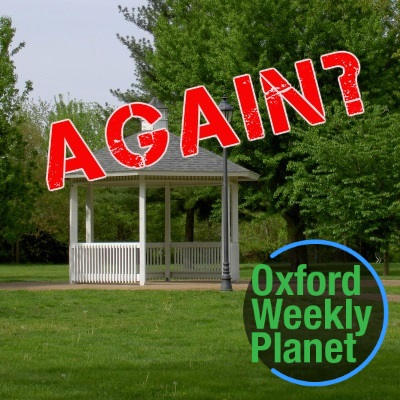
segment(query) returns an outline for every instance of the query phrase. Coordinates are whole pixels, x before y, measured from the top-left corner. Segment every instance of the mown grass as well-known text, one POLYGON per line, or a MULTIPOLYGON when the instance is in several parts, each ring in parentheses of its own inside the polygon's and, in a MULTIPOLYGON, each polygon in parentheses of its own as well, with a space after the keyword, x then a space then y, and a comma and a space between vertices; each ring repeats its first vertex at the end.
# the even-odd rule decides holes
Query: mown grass
POLYGON ((400 286, 385 286, 385 290, 386 294, 395 295, 400 295, 400 286))
POLYGON ((325 388, 306 388, 287 383, 276 377, 261 363, 251 363, 251 349, 244 331, 242 312, 244 292, 152 291, 50 291, 44 292, 0 291, 0 400, 75 400, 174 399, 274 399, 296 400, 332 399, 397 399, 400 388, 400 303, 390 304, 390 324, 383 346, 369 366, 348 381, 325 388))
MULTIPOLYGON (((390 272, 388 276, 383 276, 383 263, 375 264, 370 263, 381 278, 382 279, 396 280, 400 279, 400 263, 390 263, 390 272)), ((246 280, 250 280, 254 267, 260 263, 248 263, 246 264, 241 264, 240 271, 241 275, 241 279, 246 280)), ((317 265, 318 270, 322 271, 326 270, 333 271, 331 270, 339 271, 344 270, 342 271, 349 270, 345 268, 347 268, 348 264, 333 263, 331 264, 321 264, 317 265)), ((269 265, 273 268, 278 268, 284 271, 289 271, 289 265, 283 264, 282 265, 276 264, 269 265)), ((313 270, 311 266, 311 271, 313 270)))
POLYGON ((10 265, 0 264, 0 282, 29 282, 33 281, 48 282, 69 282, 69 269, 68 265, 31 264, 18 264, 10 265))
MULTIPOLYGON (((40 281, 43 282, 69 282, 69 270, 67 265, 55 265, 39 264, 25 265, 21 264, 9 265, 0 265, 0 282, 40 281)), ((392 263, 390 266, 390 275, 383 277, 383 264, 372 264, 379 276, 383 279, 400 279, 400 263, 392 263)), ((241 264, 240 268, 241 280, 250 280, 253 269, 258 263, 248 263, 246 264, 241 264)), ((325 267, 332 268, 332 265, 326 265, 325 267)), ((288 266, 283 266, 283 269, 288 269, 288 266)), ((338 264, 339 271, 342 265, 338 264)))

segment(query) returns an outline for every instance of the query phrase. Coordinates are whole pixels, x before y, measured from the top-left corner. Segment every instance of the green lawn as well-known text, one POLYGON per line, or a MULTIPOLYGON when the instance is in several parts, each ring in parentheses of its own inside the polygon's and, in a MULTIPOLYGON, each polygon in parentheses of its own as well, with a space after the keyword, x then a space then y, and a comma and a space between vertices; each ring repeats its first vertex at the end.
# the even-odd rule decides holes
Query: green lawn
POLYGON ((69 282, 69 267, 66 265, 33 264, 20 264, 8 265, 0 264, 0 282, 11 282, 34 281, 40 281, 45 282, 49 281, 54 282, 69 282))
MULTIPOLYGON (((40 265, 35 264, 31 265, 21 265, 23 264, 15 265, 0 265, 0 282, 36 281, 68 282, 69 278, 68 265, 48 265, 44 264, 40 265)), ((400 279, 400 263, 392 263, 390 266, 390 274, 387 278, 382 276, 383 269, 382 264, 372 264, 375 268, 381 278, 388 279, 400 279)), ((241 264, 241 280, 250 280, 253 268, 258 264, 256 263, 241 264)))
MULTIPOLYGON (((395 280, 400 279, 400 263, 390 263, 390 272, 389 276, 383 276, 383 264, 381 263, 379 264, 371 263, 372 266, 376 271, 381 278, 382 279, 388 279, 395 280)), ((246 280, 250 280, 253 269, 258 263, 248 263, 246 264, 241 264, 240 270, 241 272, 241 279, 246 280)), ((319 270, 332 270, 332 267, 335 267, 335 270, 339 271, 345 268, 347 264, 341 264, 339 263, 335 264, 324 264, 318 265, 319 270)), ((271 267, 278 267, 283 269, 281 270, 289 270, 289 265, 277 265, 271 264, 271 267)), ((312 272, 312 266, 311 269, 312 272)))
POLYGON ((395 295, 400 295, 400 286, 385 286, 385 290, 386 294, 395 295))
POLYGON ((400 263, 390 263, 389 272, 389 276, 383 276, 383 265, 382 263, 376 264, 371 263, 371 264, 375 269, 380 277, 383 279, 400 279, 400 263))
POLYGON ((251 350, 244 331, 242 316, 243 292, 222 293, 218 292, 117 291, 32 291, 0 291, 0 400, 70 400, 179 399, 281 399, 289 400, 352 399, 397 399, 400 391, 400 303, 390 304, 390 325, 383 346, 369 366, 348 381, 325 388, 306 388, 287 383, 276 377, 261 363, 251 364, 251 350))

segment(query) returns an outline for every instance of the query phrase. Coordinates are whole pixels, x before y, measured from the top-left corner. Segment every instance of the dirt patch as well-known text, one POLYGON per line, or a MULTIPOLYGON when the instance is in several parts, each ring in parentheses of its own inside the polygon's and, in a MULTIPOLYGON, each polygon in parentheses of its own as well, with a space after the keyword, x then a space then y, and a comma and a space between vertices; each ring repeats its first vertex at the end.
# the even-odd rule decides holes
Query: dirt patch
POLYGON ((391 302, 400 302, 400 295, 387 295, 388 301, 391 302))
POLYGON ((400 280, 382 280, 382 282, 384 285, 385 286, 400 286, 400 280))

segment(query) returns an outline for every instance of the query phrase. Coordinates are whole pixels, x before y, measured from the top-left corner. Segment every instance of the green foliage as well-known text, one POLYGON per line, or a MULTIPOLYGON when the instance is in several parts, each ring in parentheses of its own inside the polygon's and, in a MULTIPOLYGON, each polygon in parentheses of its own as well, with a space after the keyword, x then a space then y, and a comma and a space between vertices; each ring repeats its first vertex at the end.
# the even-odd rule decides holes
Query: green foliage
POLYGON ((20 247, 22 250, 20 257, 21 262, 30 263, 35 263, 42 262, 54 264, 64 264, 68 262, 68 246, 66 243, 62 243, 56 240, 53 235, 52 235, 47 232, 37 231, 38 232, 25 234, 21 240, 20 247))
POLYGON ((97 103, 88 103, 81 100, 73 99, 68 98, 67 102, 61 94, 56 98, 54 100, 54 104, 49 114, 48 120, 49 128, 51 123, 67 119, 71 120, 91 150, 94 151, 98 150, 106 146, 105 139, 105 128, 107 121, 113 110, 108 104, 104 107, 97 103))
POLYGON ((279 192, 280 201, 300 204, 303 214, 309 221, 309 233, 342 241, 354 238, 374 243, 379 248, 387 248, 389 243, 399 243, 400 211, 398 195, 400 184, 400 134, 400 115, 378 107, 367 106, 365 114, 353 119, 348 119, 339 104, 327 110, 327 123, 323 126, 301 131, 297 129, 293 134, 304 138, 295 142, 293 152, 299 154, 300 161, 293 161, 288 165, 293 174, 285 188, 279 192))
MULTIPOLYGON (((128 101, 156 93, 170 108, 169 122, 172 130, 180 131, 184 89, 204 84, 218 102, 224 91, 233 92, 232 77, 246 73, 251 75, 259 101, 259 108, 264 121, 266 138, 250 143, 246 137, 240 113, 236 111, 232 124, 242 140, 241 145, 232 149, 230 159, 262 175, 259 181, 246 190, 243 200, 249 209, 281 213, 287 221, 292 240, 298 239, 306 230, 311 231, 315 226, 309 212, 299 213, 308 200, 302 200, 296 186, 312 184, 317 166, 300 182, 295 181, 301 176, 296 172, 308 156, 298 150, 303 146, 311 148, 316 137, 323 138, 334 122, 329 122, 329 118, 336 118, 329 112, 342 96, 337 81, 339 70, 323 70, 319 61, 321 55, 340 50, 352 51, 359 59, 362 67, 359 82, 363 100, 371 104, 385 106, 391 113, 399 107, 399 6, 397 1, 387 0, 373 2, 362 0, 352 1, 301 1, 297 0, 273 1, 258 0, 250 2, 201 0, 194 2, 179 0, 149 0, 147 6, 134 10, 123 9, 124 17, 154 36, 154 43, 141 41, 128 37, 120 39, 129 49, 137 67, 136 74, 138 84, 125 93, 118 92, 119 98, 128 101), (259 70, 276 67, 297 88, 294 62, 310 57, 314 63, 324 104, 327 111, 327 124, 318 128, 309 126, 288 107, 288 112, 293 132, 277 137, 272 135, 259 82, 259 70)), ((379 228, 380 213, 374 211, 374 201, 368 200, 362 185, 370 178, 366 177, 352 180, 353 190, 357 195, 347 216, 357 214, 369 223, 374 218, 374 228, 365 235, 377 241, 385 241, 388 236, 384 231, 395 227, 383 218, 379 228), (360 196, 366 199, 361 205, 360 196)), ((344 198, 337 198, 336 204, 324 202, 327 219, 317 218, 322 230, 330 233, 330 227, 338 221, 333 217, 349 204, 344 198)), ((349 118, 342 111, 340 117, 362 135, 366 122, 361 118, 349 118)), ((365 224, 358 222, 346 224, 353 235, 362 235, 365 224)), ((353 145, 362 147, 353 150, 362 158, 371 144, 364 144, 362 136, 353 145)), ((342 158, 340 147, 332 147, 329 152, 337 163, 342 158)), ((228 101, 238 108, 235 97, 231 94, 228 101)), ((386 185, 388 178, 375 185, 377 193, 380 185, 386 185)), ((339 130, 343 141, 347 140, 346 132, 339 130)), ((337 164, 337 171, 345 171, 344 167, 337 164)), ((200 144, 209 147, 209 140, 200 144)), ((335 237, 340 239, 339 228, 335 237)), ((392 206, 391 215, 396 212, 392 206)), ((376 117, 374 112, 369 119, 376 117)), ((377 194, 378 199, 385 195, 377 194)))
MULTIPOLYGON (((138 193, 137 189, 129 188, 97 188, 94 190, 95 228, 95 241, 101 242, 124 241, 138 241, 138 228, 139 224, 138 205, 138 193)), ((84 208, 82 205, 81 220, 81 224, 80 234, 84 235, 84 208)), ((81 237, 82 241, 85 241, 84 237, 81 237)), ((84 197, 81 202, 84 204, 84 197)))
MULTIPOLYGON (((99 188, 94 189, 95 227, 95 240, 100 242, 127 241, 139 242, 139 200, 137 188, 99 188)), ((197 206, 192 202, 195 197, 188 197, 193 194, 193 189, 175 188, 171 192, 171 241, 180 242, 185 240, 185 213, 187 209, 196 206, 197 211, 194 231, 195 241, 220 241, 220 221, 216 222, 208 219, 211 204, 207 201, 206 193, 213 193, 212 189, 207 188, 203 190, 198 188, 194 189, 195 194, 199 196, 197 206)), ((165 212, 164 195, 164 189, 147 189, 146 198, 146 223, 147 227, 146 236, 148 242, 164 242, 164 216, 165 212)), ((84 241, 84 195, 83 190, 80 197, 80 224, 81 240, 84 241)))
MULTIPOLYGON (((20 113, 23 119, 19 129, 25 141, 29 143, 29 152, 26 157, 28 161, 30 154, 37 154, 36 161, 36 168, 30 169, 31 181, 40 187, 40 193, 32 200, 31 213, 29 224, 29 234, 35 237, 43 235, 51 235, 53 242, 68 244, 69 238, 69 186, 62 191, 48 192, 45 179, 47 166, 48 141, 51 123, 70 118, 93 152, 94 151, 105 146, 104 131, 107 119, 112 110, 108 106, 103 107, 96 103, 87 103, 71 98, 66 99, 60 94, 53 102, 35 101, 27 100, 22 103, 20 113)), ((29 245, 25 241, 21 245, 22 252, 30 252, 29 245)), ((42 262, 46 261, 49 257, 43 253, 42 262)), ((84 217, 84 207, 80 211, 80 217, 84 217)), ((84 198, 80 198, 80 204, 84 205, 84 198)), ((110 227, 110 218, 106 225, 110 227)))
POLYGON ((280 215, 275 215, 271 216, 264 212, 257 212, 246 220, 242 220, 240 224, 240 234, 239 238, 240 242, 240 259, 244 262, 251 262, 261 263, 265 262, 271 253, 287 243, 287 232, 285 222, 280 215))
POLYGON ((21 106, 32 86, 31 82, 26 82, 22 95, 17 88, 17 77, 13 57, 24 46, 24 42, 12 50, 11 46, 15 33, 10 17, 0 17, 0 222, 0 242, 14 243, 27 231, 29 218, 31 213, 31 206, 37 191, 35 183, 31 181, 31 171, 34 166, 34 154, 30 154, 30 150, 20 131, 22 121, 20 112, 21 106))
MULTIPOLYGON (((117 34, 118 39, 128 48, 135 63, 135 83, 132 83, 131 88, 124 93, 119 89, 110 91, 121 101, 128 102, 137 101, 143 101, 150 100, 152 96, 155 92, 150 89, 153 83, 156 79, 154 72, 153 66, 149 64, 148 59, 152 56, 153 48, 151 41, 147 39, 138 39, 133 36, 124 37, 117 34)), ((119 10, 123 15, 126 20, 133 23, 148 34, 152 35, 159 16, 162 15, 168 15, 169 8, 164 0, 149 0, 147 5, 139 7, 136 14, 135 9, 131 11, 126 7, 119 6, 119 10)))
MULTIPOLYGON (((319 63, 319 58, 322 54, 342 49, 354 52, 361 60, 362 72, 359 79, 362 91, 385 100, 381 103, 398 104, 396 92, 390 82, 397 79, 398 63, 393 59, 398 52, 398 3, 392 1, 368 2, 362 1, 348 2, 342 0, 334 4, 330 1, 305 1, 287 0, 278 2, 260 0, 249 2, 220 0, 220 1, 203 0, 190 3, 180 0, 157 1, 149 0, 147 6, 131 11, 123 9, 124 17, 154 36, 154 45, 147 41, 145 45, 133 37, 120 38, 130 51, 137 67, 136 76, 139 85, 149 93, 156 94, 170 106, 173 129, 178 130, 184 89, 204 83, 217 100, 222 94, 225 85, 232 90, 231 80, 234 76, 249 72, 259 94, 258 72, 262 69, 274 67, 281 71, 295 85, 297 80, 294 69, 294 62, 306 58, 313 60, 321 81, 322 96, 325 102, 341 96, 337 83, 337 73, 333 71, 323 71, 319 63)), ((138 93, 129 91, 124 94, 124 99, 129 100, 140 97, 138 93)), ((237 132, 243 133, 240 118, 236 112, 235 128, 237 132)), ((233 96, 228 101, 234 102, 233 96)))
POLYGON ((25 43, 20 43, 15 49, 10 49, 15 35, 16 29, 12 27, 12 22, 11 18, 2 16, 0 20, 0 102, 1 106, 0 111, 0 121, 2 129, 6 129, 8 124, 9 124, 17 118, 17 114, 20 109, 21 103, 32 89, 32 82, 30 81, 25 82, 25 89, 21 95, 16 87, 17 83, 17 75, 15 71, 15 65, 12 57, 18 53, 25 45, 25 43))

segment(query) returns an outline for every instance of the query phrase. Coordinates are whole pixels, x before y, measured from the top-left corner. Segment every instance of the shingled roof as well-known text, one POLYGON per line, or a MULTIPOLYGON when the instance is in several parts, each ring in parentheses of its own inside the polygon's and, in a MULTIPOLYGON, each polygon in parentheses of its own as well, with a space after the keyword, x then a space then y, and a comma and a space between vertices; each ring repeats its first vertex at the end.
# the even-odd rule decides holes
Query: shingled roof
MULTIPOLYGON (((180 142, 180 137, 170 133, 169 143, 168 148, 162 159, 155 164, 141 169, 136 169, 128 168, 117 162, 111 154, 107 146, 93 154, 96 158, 108 176, 150 175, 174 176, 178 175, 185 176, 222 176, 223 164, 223 159, 222 157, 199 146, 199 153, 195 156, 184 158, 181 153, 180 142)), ((232 177, 237 177, 239 181, 249 181, 258 180, 259 175, 228 160, 228 174, 232 177)), ((132 151, 139 154, 143 154, 144 150, 139 147, 137 137, 138 134, 134 134, 124 139, 127 147, 132 151)), ((83 176, 82 170, 65 175, 68 178, 77 178, 83 176)))

